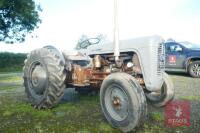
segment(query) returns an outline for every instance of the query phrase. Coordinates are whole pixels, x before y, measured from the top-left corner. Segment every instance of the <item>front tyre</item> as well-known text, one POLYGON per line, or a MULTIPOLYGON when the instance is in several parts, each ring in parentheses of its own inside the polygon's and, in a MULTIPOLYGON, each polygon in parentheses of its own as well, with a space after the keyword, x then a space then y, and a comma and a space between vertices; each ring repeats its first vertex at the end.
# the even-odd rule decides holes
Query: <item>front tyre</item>
POLYGON ((188 68, 188 71, 191 76, 195 78, 200 78, 200 61, 195 61, 191 63, 188 68))
POLYGON ((146 97, 150 102, 152 104, 157 107, 161 107, 164 106, 170 101, 174 98, 174 94, 175 92, 172 80, 171 79, 168 74, 164 72, 163 78, 164 80, 164 82, 160 91, 155 92, 151 92, 145 93, 146 97))
POLYGON ((104 114, 109 123, 114 127, 120 128, 123 132, 128 132, 132 130, 138 125, 142 122, 146 115, 147 111, 147 106, 145 96, 143 91, 141 87, 135 79, 131 76, 125 73, 113 73, 106 77, 103 82, 100 91, 100 97, 101 107, 104 114))
POLYGON ((64 82, 66 74, 65 75, 64 65, 62 61, 58 55, 53 51, 49 49, 43 48, 39 49, 37 49, 33 51, 28 55, 26 60, 25 61, 25 65, 23 69, 24 73, 24 81, 25 91, 27 95, 29 100, 35 108, 41 109, 42 108, 51 108, 55 106, 60 100, 62 97, 64 93, 65 86, 64 82))

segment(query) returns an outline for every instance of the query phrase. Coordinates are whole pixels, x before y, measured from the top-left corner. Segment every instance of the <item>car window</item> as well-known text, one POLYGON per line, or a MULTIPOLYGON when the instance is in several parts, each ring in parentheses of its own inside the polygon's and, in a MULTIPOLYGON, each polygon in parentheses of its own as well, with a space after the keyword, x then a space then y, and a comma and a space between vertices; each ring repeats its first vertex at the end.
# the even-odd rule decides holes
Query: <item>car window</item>
POLYGON ((176 52, 178 50, 176 49, 181 49, 182 47, 180 45, 176 44, 168 44, 166 48, 167 52, 176 52))
POLYGON ((170 52, 170 45, 169 44, 165 44, 166 46, 166 52, 170 52))

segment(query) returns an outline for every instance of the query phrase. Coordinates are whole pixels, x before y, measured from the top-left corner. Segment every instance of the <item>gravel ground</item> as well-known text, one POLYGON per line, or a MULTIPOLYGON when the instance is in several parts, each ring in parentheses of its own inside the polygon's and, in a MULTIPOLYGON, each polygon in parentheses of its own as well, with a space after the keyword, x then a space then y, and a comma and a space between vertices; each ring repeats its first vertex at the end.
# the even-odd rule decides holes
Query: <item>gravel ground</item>
POLYGON ((183 73, 181 74, 173 73, 169 73, 173 81, 175 89, 175 99, 185 99, 190 101, 191 105, 191 117, 190 115, 191 123, 191 127, 187 130, 185 131, 194 132, 200 132, 200 79, 196 78, 193 78, 188 75, 183 73))
POLYGON ((186 96, 200 96, 200 77, 199 79, 197 78, 193 78, 188 75, 183 73, 181 74, 173 73, 169 73, 173 81, 175 89, 175 94, 176 98, 178 98, 186 96))

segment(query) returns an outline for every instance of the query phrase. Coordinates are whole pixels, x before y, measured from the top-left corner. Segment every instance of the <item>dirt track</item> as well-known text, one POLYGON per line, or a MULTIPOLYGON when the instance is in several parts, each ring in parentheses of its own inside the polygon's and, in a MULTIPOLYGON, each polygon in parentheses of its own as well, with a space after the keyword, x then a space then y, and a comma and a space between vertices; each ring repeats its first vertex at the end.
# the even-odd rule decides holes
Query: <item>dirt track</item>
MULTIPOLYGON (((40 111, 33 109, 29 104, 22 85, 21 73, 14 73, 7 74, 5 73, 0 75, 0 132, 53 132, 51 131, 58 132, 120 132, 120 131, 111 127, 104 118, 100 107, 99 100, 99 96, 81 96, 76 93, 73 89, 66 90, 65 95, 60 104, 52 110, 40 111)), ((171 128, 165 127, 164 122, 164 108, 156 108, 149 105, 148 110, 149 108, 148 115, 145 124, 134 131, 139 132, 147 132, 152 133, 159 132, 200 132, 200 79, 195 79, 190 77, 185 74, 170 74, 175 86, 175 99, 182 99, 187 100, 191 102, 191 127, 181 127, 171 128)))

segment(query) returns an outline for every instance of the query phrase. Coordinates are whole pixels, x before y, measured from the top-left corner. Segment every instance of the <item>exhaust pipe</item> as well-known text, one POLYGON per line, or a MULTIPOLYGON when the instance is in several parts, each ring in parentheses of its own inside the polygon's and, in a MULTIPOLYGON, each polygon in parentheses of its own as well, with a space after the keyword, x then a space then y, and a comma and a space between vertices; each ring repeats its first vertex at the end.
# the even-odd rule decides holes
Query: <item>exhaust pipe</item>
POLYGON ((115 62, 118 62, 119 60, 120 53, 119 50, 119 33, 118 18, 118 5, 117 0, 114 0, 114 50, 115 62))

